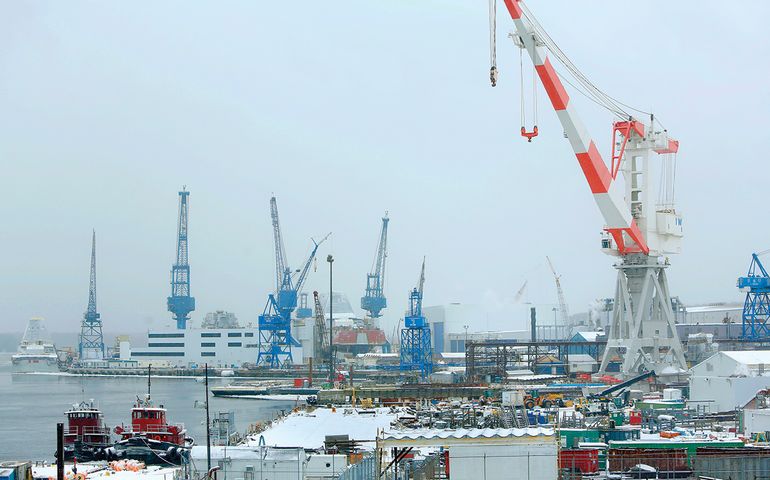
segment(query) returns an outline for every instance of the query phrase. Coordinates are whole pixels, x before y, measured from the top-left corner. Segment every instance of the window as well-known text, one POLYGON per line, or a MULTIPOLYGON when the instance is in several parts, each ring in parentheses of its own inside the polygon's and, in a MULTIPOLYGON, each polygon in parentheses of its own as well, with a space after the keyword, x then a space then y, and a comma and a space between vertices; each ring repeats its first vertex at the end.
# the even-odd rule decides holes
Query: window
POLYGON ((253 337, 254 335, 254 333, 252 332, 247 332, 243 335, 246 337, 253 337))
POLYGON ((183 333, 149 333, 147 338, 184 338, 185 334, 183 333))
POLYGON ((204 338, 217 338, 221 337, 221 333, 210 333, 206 332, 208 333, 201 333, 201 337, 204 338))
POLYGON ((215 355, 215 353, 213 352, 202 352, 201 355, 203 357, 214 357, 215 355))
POLYGON ((256 344, 246 344, 245 348, 256 348, 259 346, 256 344))
POLYGON ((175 356, 179 357, 184 356, 184 352, 131 352, 131 357, 170 357, 175 356))
POLYGON ((201 347, 215 347, 215 343, 213 342, 201 342, 201 347))
POLYGON ((184 343, 182 342, 150 342, 149 344, 148 342, 148 347, 184 347, 184 343))
POLYGON ((240 347, 242 346, 242 342, 228 342, 228 347, 240 347))
POLYGON ((229 332, 228 335, 228 337, 241 337, 242 335, 242 333, 240 332, 229 332))

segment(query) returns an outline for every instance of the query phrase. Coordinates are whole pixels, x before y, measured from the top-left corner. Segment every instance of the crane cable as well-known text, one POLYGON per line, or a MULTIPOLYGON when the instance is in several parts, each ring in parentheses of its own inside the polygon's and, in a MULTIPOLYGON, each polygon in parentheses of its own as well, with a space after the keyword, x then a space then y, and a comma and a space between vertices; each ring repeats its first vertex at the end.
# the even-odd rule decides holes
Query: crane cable
POLYGON ((490 69, 489 76, 492 87, 496 86, 498 74, 496 62, 496 0, 489 0, 489 16, 490 38, 490 69))
POLYGON ((520 99, 521 135, 531 142, 532 138, 538 135, 537 87, 537 77, 533 66, 532 81, 533 109, 533 116, 534 122, 532 131, 527 131, 526 126, 525 103, 524 71, 523 54, 524 48, 520 48, 520 82, 521 92, 520 99))

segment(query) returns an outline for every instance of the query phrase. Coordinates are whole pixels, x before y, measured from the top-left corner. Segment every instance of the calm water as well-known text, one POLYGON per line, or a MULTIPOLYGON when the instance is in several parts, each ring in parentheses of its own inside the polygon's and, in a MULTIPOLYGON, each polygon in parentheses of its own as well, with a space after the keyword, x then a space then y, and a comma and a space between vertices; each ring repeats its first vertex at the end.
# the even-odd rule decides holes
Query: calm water
MULTIPOLYGON (((63 413, 74 403, 92 398, 104 414, 107 425, 112 428, 118 424, 129 421, 130 408, 137 395, 146 393, 147 383, 145 378, 82 377, 15 374, 10 373, 10 354, 0 354, 0 460, 52 460, 56 445, 56 423, 65 421, 63 413)), ((191 379, 165 378, 152 378, 152 397, 156 404, 163 404, 169 411, 169 418, 172 423, 184 423, 190 435, 201 444, 205 438, 205 410, 194 406, 196 400, 202 403, 205 393, 203 384, 191 379)), ((210 397, 212 415, 219 411, 234 411, 237 430, 242 433, 249 424, 270 419, 281 410, 288 410, 294 406, 294 402, 249 400, 245 399, 226 399, 210 397)), ((210 379, 210 386, 224 385, 230 383, 232 379, 210 379)))

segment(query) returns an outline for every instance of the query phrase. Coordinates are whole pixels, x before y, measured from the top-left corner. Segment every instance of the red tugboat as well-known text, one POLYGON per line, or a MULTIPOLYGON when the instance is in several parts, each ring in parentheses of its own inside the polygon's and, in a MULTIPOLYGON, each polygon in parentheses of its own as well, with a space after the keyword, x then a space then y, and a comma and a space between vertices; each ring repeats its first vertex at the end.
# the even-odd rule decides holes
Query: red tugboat
POLYGON ((148 464, 164 464, 168 463, 181 464, 183 460, 187 458, 193 442, 192 438, 186 436, 186 430, 182 424, 168 424, 166 415, 167 411, 162 405, 156 407, 152 404, 149 393, 144 399, 138 398, 135 405, 131 411, 131 424, 117 426, 114 431, 122 437, 114 446, 111 456, 140 460, 148 464))
POLYGON ((67 420, 67 428, 64 433, 64 458, 68 460, 75 458, 80 461, 88 461, 104 459, 106 454, 105 450, 111 446, 110 429, 105 424, 102 412, 94 406, 93 399, 92 401, 75 404, 65 413, 67 420))

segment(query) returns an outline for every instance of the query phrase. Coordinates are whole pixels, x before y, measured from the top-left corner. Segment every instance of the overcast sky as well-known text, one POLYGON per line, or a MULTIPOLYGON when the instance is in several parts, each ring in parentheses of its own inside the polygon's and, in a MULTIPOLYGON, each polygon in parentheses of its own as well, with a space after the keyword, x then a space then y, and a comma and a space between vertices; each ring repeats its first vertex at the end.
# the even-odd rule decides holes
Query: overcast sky
MULTIPOLYGON (((499 86, 489 87, 487 2, 465 0, 292 2, 180 1, 153 2, 5 1, 0 3, 0 331, 21 331, 30 316, 43 315, 52 331, 76 330, 86 305, 91 228, 97 229, 99 307, 107 331, 139 331, 171 324, 166 308, 170 267, 174 257, 178 190, 185 184, 190 191, 190 257, 196 324, 208 310, 233 310, 242 322, 255 321, 275 280, 269 198, 276 194, 290 265, 298 266, 310 250, 310 237, 334 232, 319 254, 334 253, 336 285, 357 305, 374 255, 382 215, 387 209, 391 216, 386 290, 391 320, 403 312, 423 255, 427 256, 426 305, 457 302, 497 306, 509 303, 523 282, 529 280, 528 301, 555 304, 556 292, 544 258, 549 254, 560 273, 571 312, 583 311, 593 299, 613 295, 615 271, 598 247, 602 220, 553 111, 540 91, 540 136, 528 144, 519 135, 519 52, 505 37, 513 25, 500 1, 498 37, 499 86)), ((594 83, 623 102, 654 112, 681 143, 676 195, 686 223, 683 250, 669 269, 672 292, 686 303, 741 300, 734 279, 747 268, 751 251, 770 248, 766 152, 770 45, 766 28, 770 3, 702 1, 590 2, 531 0, 530 6, 552 37, 594 83)), ((609 148, 611 115, 573 94, 581 114, 605 155, 609 148)), ((328 268, 322 260, 306 289, 326 289, 328 268)))

